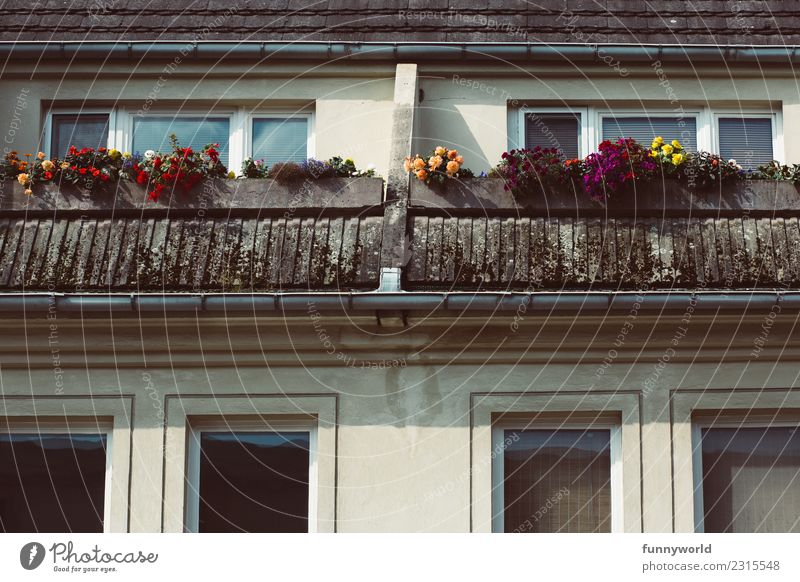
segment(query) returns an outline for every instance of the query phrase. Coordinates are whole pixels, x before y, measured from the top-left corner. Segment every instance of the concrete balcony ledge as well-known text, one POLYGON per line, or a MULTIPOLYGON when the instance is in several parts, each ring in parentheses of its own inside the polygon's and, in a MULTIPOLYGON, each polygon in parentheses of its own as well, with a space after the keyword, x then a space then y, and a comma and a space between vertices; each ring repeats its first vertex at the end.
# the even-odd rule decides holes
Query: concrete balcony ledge
POLYGON ((283 183, 270 179, 221 179, 207 180, 188 193, 165 191, 157 203, 148 199, 146 187, 123 180, 111 186, 108 192, 89 192, 71 185, 48 184, 35 187, 33 195, 25 196, 23 187, 15 180, 0 181, 0 212, 17 211, 50 211, 73 210, 87 211, 183 209, 190 210, 223 209, 307 209, 319 211, 326 209, 361 209, 380 206, 383 201, 383 179, 360 177, 356 178, 336 178, 283 183))
POLYGON ((463 180, 449 180, 443 185, 429 185, 412 179, 409 204, 412 209, 447 212, 458 209, 491 213, 497 211, 515 211, 540 215, 559 214, 650 216, 707 213, 737 214, 800 211, 800 188, 792 182, 765 180, 745 180, 722 184, 710 189, 690 188, 685 184, 672 180, 639 184, 634 191, 617 196, 604 203, 593 200, 577 185, 569 185, 560 190, 544 190, 526 195, 516 195, 504 188, 504 180, 497 178, 474 178, 463 180))

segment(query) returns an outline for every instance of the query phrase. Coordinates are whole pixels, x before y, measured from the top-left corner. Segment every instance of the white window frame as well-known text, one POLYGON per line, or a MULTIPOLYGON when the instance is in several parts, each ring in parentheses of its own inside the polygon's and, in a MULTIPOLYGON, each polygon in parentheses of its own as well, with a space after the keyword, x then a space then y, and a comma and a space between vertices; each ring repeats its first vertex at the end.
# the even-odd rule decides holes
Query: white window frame
POLYGON ((14 419, 0 424, 0 434, 12 435, 19 434, 38 434, 42 435, 57 434, 79 435, 81 434, 102 435, 106 436, 106 461, 104 487, 103 533, 111 533, 112 472, 113 421, 83 420, 46 420, 33 418, 22 420, 14 419))
POLYGON ((109 116, 108 136, 106 147, 109 149, 120 146, 116 139, 117 133, 117 108, 66 108, 56 107, 48 110, 46 115, 44 137, 44 142, 40 150, 46 154, 48 158, 56 158, 56 153, 52 151, 52 139, 53 115, 93 115, 104 114, 109 116))
POLYGON ((229 418, 221 419, 204 419, 191 421, 188 432, 186 482, 186 508, 185 531, 195 533, 199 531, 200 493, 199 489, 200 467, 200 437, 202 432, 226 432, 237 433, 241 432, 264 433, 307 433, 309 438, 308 521, 308 533, 317 533, 318 483, 317 446, 317 422, 307 421, 275 419, 253 420, 240 420, 229 418))
POLYGON ((543 422, 519 420, 512 421, 501 421, 494 424, 492 430, 492 533, 501 533, 505 532, 504 513, 505 503, 504 494, 505 468, 504 463, 504 442, 506 430, 524 431, 529 430, 585 430, 610 430, 610 446, 611 522, 611 533, 619 533, 624 531, 623 509, 624 502, 622 450, 622 433, 620 424, 606 421, 590 422, 543 422))
POLYGON ((720 108, 718 109, 713 109, 712 142, 714 147, 713 151, 719 154, 721 152, 720 143, 719 119, 723 117, 728 118, 767 118, 771 120, 772 132, 772 141, 773 159, 780 161, 784 160, 784 142, 782 114, 779 110, 765 109, 728 109, 720 108))
POLYGON ((236 108, 216 108, 184 107, 177 109, 161 107, 149 110, 146 114, 140 114, 136 111, 130 111, 123 107, 119 107, 120 129, 117 137, 120 143, 125 145, 121 148, 116 148, 125 151, 133 152, 133 142, 134 122, 135 118, 190 118, 194 117, 215 118, 227 118, 229 122, 228 150, 229 158, 228 164, 229 170, 234 167, 234 163, 238 163, 237 168, 241 166, 241 152, 237 145, 239 138, 237 130, 241 124, 238 119, 238 112, 236 108))
POLYGON ((575 115, 579 117, 580 133, 578 141, 578 155, 581 159, 590 153, 593 147, 591 139, 592 131, 589 115, 589 107, 523 107, 519 109, 518 116, 518 132, 519 138, 518 142, 521 148, 527 148, 526 137, 526 116, 532 114, 552 114, 567 113, 575 115))
MULTIPOLYGON (((700 150, 711 151, 711 133, 709 113, 707 108, 690 108, 678 113, 674 109, 658 108, 622 108, 618 109, 608 108, 596 109, 594 122, 596 139, 594 147, 600 142, 603 134, 603 118, 650 117, 666 117, 678 120, 679 119, 694 118, 696 122, 697 133, 696 138, 698 152, 700 150)), ((681 135, 675 136, 663 136, 665 140, 671 141, 675 139, 681 140, 681 135)), ((644 146, 649 147, 647 142, 644 146)))
POLYGON ((287 109, 258 109, 249 113, 246 117, 246 122, 244 130, 244 148, 245 154, 244 159, 253 157, 253 130, 254 122, 258 119, 270 119, 274 118, 283 119, 295 119, 300 118, 307 119, 307 127, 306 158, 315 158, 315 134, 314 125, 315 117, 313 111, 295 111, 287 109))
POLYGON ((712 418, 700 418, 692 421, 692 461, 694 496, 694 520, 696 533, 704 533, 704 509, 703 486, 702 447, 701 441, 702 430, 710 428, 769 428, 796 427, 800 426, 800 422, 788 420, 745 420, 737 421, 726 418, 720 421, 716 421, 712 418))

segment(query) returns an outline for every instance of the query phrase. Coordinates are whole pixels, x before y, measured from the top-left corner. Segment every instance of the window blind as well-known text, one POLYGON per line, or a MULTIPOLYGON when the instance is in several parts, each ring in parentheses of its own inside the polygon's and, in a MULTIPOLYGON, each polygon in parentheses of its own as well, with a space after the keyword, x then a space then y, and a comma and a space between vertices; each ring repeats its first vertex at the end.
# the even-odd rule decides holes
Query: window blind
POLYGON ((800 427, 743 427, 739 428, 710 428, 702 430, 701 439, 703 483, 704 532, 773 533, 800 532, 800 427))
POLYGON ((197 151, 201 150, 204 146, 210 143, 219 143, 220 160, 227 166, 229 159, 230 120, 224 117, 142 117, 134 118, 133 139, 132 150, 141 154, 148 150, 167 152, 170 147, 170 135, 175 134, 181 147, 190 147, 197 151))
POLYGON ((505 442, 510 442, 504 452, 504 528, 506 532, 611 532, 611 477, 610 430, 559 429, 555 430, 533 430, 505 431, 505 442))
POLYGON ((52 114, 50 153, 51 157, 64 158, 68 152, 69 147, 73 145, 79 149, 86 147, 91 148, 107 147, 109 128, 109 115, 105 114, 52 114))
POLYGON ((308 156, 307 152, 308 118, 257 118, 253 120, 252 143, 252 157, 257 160, 262 160, 270 166, 278 162, 301 162, 306 160, 308 156))
POLYGON ((668 143, 676 139, 680 142, 684 149, 688 151, 697 151, 697 127, 696 118, 690 117, 656 116, 616 117, 610 116, 602 118, 602 139, 614 142, 621 138, 633 138, 645 147, 649 147, 654 138, 660 136, 668 143))
POLYGON ((538 146, 542 148, 557 148, 565 159, 571 159, 579 157, 579 146, 581 129, 580 116, 576 114, 566 113, 530 113, 525 116, 526 125, 525 132, 525 147, 531 149, 538 146))
POLYGON ((768 163, 774 159, 774 154, 772 145, 772 118, 752 118, 720 117, 719 122, 719 137, 720 155, 725 159, 735 159, 744 169, 755 169, 760 165, 768 163))

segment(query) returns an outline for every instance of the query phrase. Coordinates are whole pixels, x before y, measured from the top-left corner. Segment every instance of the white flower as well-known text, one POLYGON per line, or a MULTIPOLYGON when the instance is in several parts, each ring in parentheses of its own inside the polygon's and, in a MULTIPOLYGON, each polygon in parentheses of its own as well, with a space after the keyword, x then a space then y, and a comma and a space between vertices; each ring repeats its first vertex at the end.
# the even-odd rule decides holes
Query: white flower
POLYGON ((147 150, 144 154, 145 159, 151 160, 152 159, 155 157, 155 152, 152 150, 147 150))
POLYGON ((737 165, 737 163, 735 159, 729 159, 727 163, 735 166, 737 165))

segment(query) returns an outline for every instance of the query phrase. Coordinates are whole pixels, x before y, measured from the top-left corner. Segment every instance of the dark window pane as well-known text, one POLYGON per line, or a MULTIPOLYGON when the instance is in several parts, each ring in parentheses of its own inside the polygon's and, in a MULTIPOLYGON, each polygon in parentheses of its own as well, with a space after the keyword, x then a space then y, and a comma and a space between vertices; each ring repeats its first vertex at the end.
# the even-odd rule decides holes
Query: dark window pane
POLYGON ((565 430, 532 430, 506 431, 504 442, 510 443, 504 451, 504 497, 505 507, 504 520, 506 532, 609 532, 611 528, 610 430, 565 430))
POLYGON ((97 434, 87 435, 47 434, 0 434, 0 532, 48 532, 52 533, 79 532, 97 533, 103 531, 104 500, 106 465, 106 436, 97 434))
POLYGON ((80 149, 85 147, 92 148, 106 147, 108 142, 109 118, 108 114, 53 114, 52 119, 50 157, 64 158, 68 151, 70 146, 74 146, 80 149))
POLYGON ((732 118, 719 118, 719 135, 720 155, 725 159, 735 159, 744 169, 755 169, 760 165, 766 164, 774 159, 772 144, 772 120, 768 118, 732 118))
POLYGON ((702 451, 704 526, 705 532, 728 532, 743 533, 766 532, 800 532, 800 430, 796 427, 751 428, 710 428, 702 430, 702 451))
POLYGON ((664 117, 636 116, 638 117, 605 117, 602 121, 602 140, 616 141, 621 138, 633 138, 645 147, 649 147, 655 137, 661 137, 668 143, 674 140, 678 140, 686 151, 697 151, 697 125, 695 117, 678 117, 674 116, 664 117))
POLYGON ((308 532, 309 470, 309 433, 202 432, 201 436, 199 532, 308 532))
POLYGON ((552 114, 542 113, 532 113, 526 115, 526 148, 532 149, 538 146, 544 149, 556 148, 565 159, 579 158, 580 119, 579 115, 567 113, 552 114))

